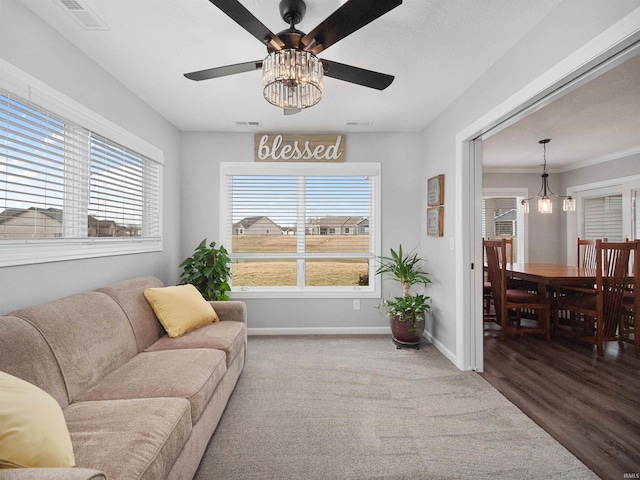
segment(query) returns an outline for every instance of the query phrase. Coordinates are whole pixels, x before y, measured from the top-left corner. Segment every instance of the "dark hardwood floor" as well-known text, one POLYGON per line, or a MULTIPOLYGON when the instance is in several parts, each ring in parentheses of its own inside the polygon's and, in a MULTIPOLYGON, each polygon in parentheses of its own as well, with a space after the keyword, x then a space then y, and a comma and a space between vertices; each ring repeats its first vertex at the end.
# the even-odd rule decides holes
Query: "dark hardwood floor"
POLYGON ((506 397, 604 480, 640 478, 640 358, 636 357, 631 344, 606 343, 604 357, 598 357, 594 346, 584 344, 568 338, 554 338, 549 342, 536 335, 515 336, 502 341, 498 338, 499 327, 486 323, 484 342, 484 372, 480 374, 506 397))

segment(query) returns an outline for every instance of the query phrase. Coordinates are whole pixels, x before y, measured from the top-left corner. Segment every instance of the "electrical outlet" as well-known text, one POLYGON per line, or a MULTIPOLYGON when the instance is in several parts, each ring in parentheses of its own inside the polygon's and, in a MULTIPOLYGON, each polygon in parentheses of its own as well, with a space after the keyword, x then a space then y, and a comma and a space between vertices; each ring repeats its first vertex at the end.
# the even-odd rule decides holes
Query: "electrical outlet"
POLYGON ((360 300, 358 299, 354 299, 353 302, 353 309, 356 310, 360 310, 360 300))

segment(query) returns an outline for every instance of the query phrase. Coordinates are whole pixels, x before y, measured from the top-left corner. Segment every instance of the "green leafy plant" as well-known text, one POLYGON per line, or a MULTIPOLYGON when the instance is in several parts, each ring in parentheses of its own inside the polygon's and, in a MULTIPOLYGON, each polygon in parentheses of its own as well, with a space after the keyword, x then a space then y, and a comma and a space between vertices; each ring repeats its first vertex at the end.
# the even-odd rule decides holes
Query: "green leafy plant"
POLYGON ((183 269, 180 280, 182 284, 192 284, 198 289, 205 299, 210 301, 217 300, 228 300, 229 296, 225 293, 231 290, 228 281, 231 274, 230 260, 226 249, 221 244, 218 249, 215 242, 211 242, 208 247, 206 237, 194 251, 193 255, 185 259, 179 266, 183 269))
POLYGON ((430 308, 429 297, 422 294, 410 294, 411 287, 419 284, 426 285, 431 282, 428 273, 424 271, 423 262, 414 249, 405 255, 401 244, 397 251, 390 249, 390 256, 378 256, 379 266, 376 271, 376 275, 386 275, 402 285, 402 296, 384 300, 376 307, 382 312, 403 322, 407 321, 411 322, 409 331, 417 331, 415 323, 424 320, 424 312, 430 308))

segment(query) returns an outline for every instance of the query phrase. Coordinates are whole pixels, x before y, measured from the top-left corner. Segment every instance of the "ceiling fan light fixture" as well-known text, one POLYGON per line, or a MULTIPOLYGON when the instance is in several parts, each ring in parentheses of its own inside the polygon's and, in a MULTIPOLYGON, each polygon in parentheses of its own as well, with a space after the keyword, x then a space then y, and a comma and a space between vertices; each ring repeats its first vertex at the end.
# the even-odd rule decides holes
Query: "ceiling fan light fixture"
POLYGON ((312 52, 295 49, 283 49, 269 53, 263 62, 263 73, 262 80, 264 97, 269 103, 286 110, 296 110, 310 107, 321 101, 323 86, 323 64, 312 52))

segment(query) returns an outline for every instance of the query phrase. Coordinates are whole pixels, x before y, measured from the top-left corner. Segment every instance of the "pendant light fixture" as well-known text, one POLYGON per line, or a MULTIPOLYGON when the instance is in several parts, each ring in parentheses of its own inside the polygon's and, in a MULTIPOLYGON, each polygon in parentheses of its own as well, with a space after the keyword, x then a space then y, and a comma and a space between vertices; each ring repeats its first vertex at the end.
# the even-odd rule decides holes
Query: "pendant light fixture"
POLYGON ((549 175, 546 168, 547 161, 546 158, 546 145, 552 140, 548 139, 543 139, 538 142, 543 145, 543 171, 541 175, 542 182, 542 186, 538 194, 532 197, 522 200, 519 209, 523 213, 529 213, 529 201, 535 198, 539 198, 538 203, 538 212, 552 214, 552 205, 550 197, 553 196, 563 198, 563 211, 575 211, 576 206, 575 201, 571 196, 564 196, 553 193, 548 186, 548 179, 549 175))

